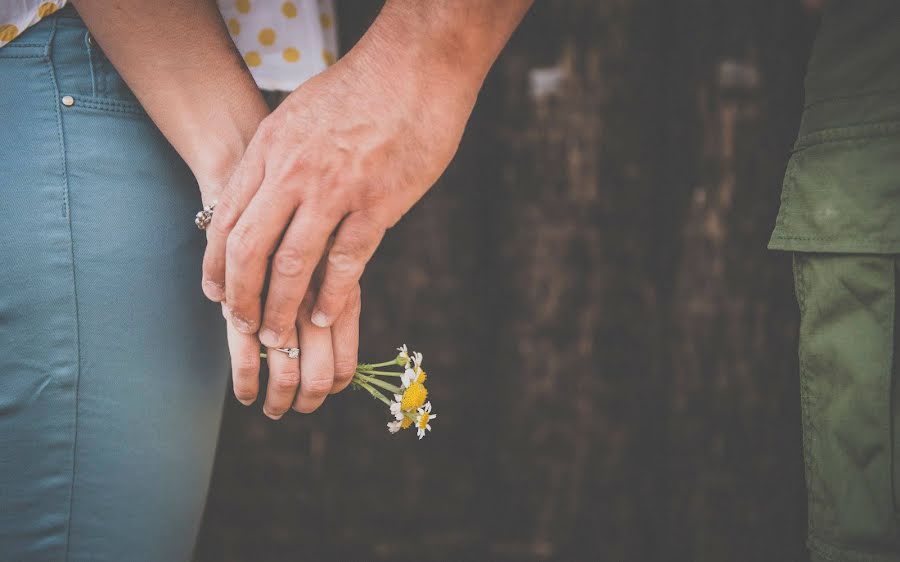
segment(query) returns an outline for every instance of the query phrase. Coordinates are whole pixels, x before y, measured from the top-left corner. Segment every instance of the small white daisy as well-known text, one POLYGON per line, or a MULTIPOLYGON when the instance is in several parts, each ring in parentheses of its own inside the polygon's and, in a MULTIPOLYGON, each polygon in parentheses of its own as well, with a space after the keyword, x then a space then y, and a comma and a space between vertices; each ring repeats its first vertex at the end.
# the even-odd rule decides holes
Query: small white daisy
POLYGON ((407 368, 401 377, 401 380, 403 388, 407 388, 416 380, 418 376, 415 370, 407 368))
POLYGON ((430 420, 435 419, 437 414, 431 414, 432 408, 430 401, 425 403, 423 407, 418 408, 415 424, 417 431, 418 438, 421 439, 425 436, 426 430, 431 432, 430 420))
POLYGON ((390 413, 394 416, 396 420, 400 421, 404 418, 404 414, 402 410, 401 411, 402 396, 394 393, 394 401, 391 402, 390 407, 390 413))
POLYGON ((421 364, 423 360, 423 354, 419 352, 413 352, 410 357, 410 361, 411 361, 415 370, 419 370, 421 368, 421 364))
POLYGON ((399 353, 397 360, 398 364, 404 367, 407 367, 411 359, 407 348, 406 344, 404 344, 397 348, 397 350, 399 353))

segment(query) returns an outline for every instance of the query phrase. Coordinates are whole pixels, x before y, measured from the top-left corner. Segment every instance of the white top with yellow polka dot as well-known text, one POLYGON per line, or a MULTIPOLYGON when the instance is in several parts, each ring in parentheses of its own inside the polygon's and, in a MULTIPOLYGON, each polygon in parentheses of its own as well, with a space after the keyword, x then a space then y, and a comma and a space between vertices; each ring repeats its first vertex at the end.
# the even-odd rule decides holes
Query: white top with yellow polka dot
POLYGON ((304 81, 320 72, 335 61, 337 49, 334 4, 333 0, 218 0, 219 6, 233 39, 261 89, 291 91, 304 81))
MULTIPOLYGON (((335 22, 334 0, 218 0, 218 4, 232 37, 260 88, 264 89, 290 91, 336 61, 337 41, 335 22)), ((0 47, 13 40, 27 28, 66 4, 66 0, 45 1, 33 0, 0 0, 0 47)))
POLYGON ((39 0, 0 0, 0 47, 12 41, 26 29, 44 17, 55 12, 65 4, 66 0, 47 1, 39 0))

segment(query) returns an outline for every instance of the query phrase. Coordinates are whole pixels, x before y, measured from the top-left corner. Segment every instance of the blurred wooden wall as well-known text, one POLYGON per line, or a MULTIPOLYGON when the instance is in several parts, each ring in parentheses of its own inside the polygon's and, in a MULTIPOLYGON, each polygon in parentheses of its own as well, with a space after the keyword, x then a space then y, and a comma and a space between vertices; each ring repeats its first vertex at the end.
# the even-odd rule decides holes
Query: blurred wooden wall
MULTIPOLYGON (((275 423, 229 398, 197 559, 204 561, 285 560, 456 560, 759 561, 804 560, 805 515, 796 370, 796 309, 791 291, 789 257, 764 250, 776 211, 783 168, 799 117, 803 68, 815 26, 814 3, 777 0, 580 0, 538 0, 486 82, 458 156, 438 185, 387 237, 364 277, 361 358, 382 359, 404 341, 424 353, 438 418, 428 439, 386 433, 384 408, 364 395, 345 391, 312 416, 291 415, 275 423)), ((377 3, 340 0, 342 35, 351 45, 378 11, 377 3)))

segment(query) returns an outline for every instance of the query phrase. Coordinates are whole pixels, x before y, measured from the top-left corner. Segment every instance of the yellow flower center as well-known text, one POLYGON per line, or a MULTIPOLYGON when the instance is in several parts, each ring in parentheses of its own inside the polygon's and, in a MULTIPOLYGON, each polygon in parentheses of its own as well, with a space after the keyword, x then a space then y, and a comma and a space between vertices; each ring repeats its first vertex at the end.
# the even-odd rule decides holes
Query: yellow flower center
POLYGON ((430 416, 428 413, 424 413, 417 419, 417 427, 424 430, 428 424, 430 420, 430 416))
POLYGON ((418 382, 413 382, 404 392, 401 402, 401 410, 410 411, 423 406, 427 398, 428 392, 424 385, 418 382))
POLYGON ((401 426, 400 424, 401 429, 406 429, 410 427, 413 423, 412 419, 408 417, 404 417, 401 422, 401 426))
POLYGON ((420 384, 424 383, 427 379, 427 375, 425 371, 420 369, 419 373, 417 377, 414 382, 420 384))

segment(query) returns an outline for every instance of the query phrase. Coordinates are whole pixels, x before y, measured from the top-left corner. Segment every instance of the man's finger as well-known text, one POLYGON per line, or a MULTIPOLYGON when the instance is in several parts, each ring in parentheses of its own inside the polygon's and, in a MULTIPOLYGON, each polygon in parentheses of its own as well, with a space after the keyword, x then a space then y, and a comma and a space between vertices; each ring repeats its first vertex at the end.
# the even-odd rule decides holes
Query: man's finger
POLYGON ((338 222, 338 218, 330 218, 312 210, 312 206, 301 204, 273 257, 267 297, 259 337, 266 346, 283 347, 286 336, 296 330, 298 309, 308 288, 312 276, 320 260, 330 235, 338 222))
MULTIPOLYGON (((290 408, 293 402, 300 383, 300 361, 296 358, 292 358, 287 354, 272 348, 267 348, 267 361, 269 369, 269 375, 266 398, 263 408, 264 414, 274 420, 280 419, 290 408)), ((295 332, 288 340, 287 347, 297 347, 297 337, 295 332)))
POLYGON ((251 142, 227 185, 218 198, 212 218, 207 229, 207 245, 204 255, 202 269, 202 289, 207 298, 216 302, 225 301, 226 261, 226 245, 228 237, 243 211, 259 188, 264 178, 264 163, 261 143, 251 142))
POLYGON ((249 405, 253 403, 258 395, 260 362, 259 345, 257 338, 251 335, 244 334, 236 330, 229 320, 223 303, 223 314, 226 318, 227 328, 227 338, 231 362, 234 395, 238 401, 245 405, 249 405))
POLYGON ((308 318, 308 306, 304 306, 298 317, 297 327, 300 339, 301 355, 301 380, 300 389, 293 406, 296 411, 309 414, 321 405, 332 388, 334 379, 334 360, 332 347, 331 330, 327 328, 322 328, 312 325, 308 318))
POLYGON ((312 313, 311 322, 320 327, 330 327, 343 309, 350 294, 357 285, 366 264, 375 251, 385 232, 384 228, 364 212, 353 212, 345 218, 338 229, 334 243, 328 254, 324 278, 312 313))
POLYGON ((359 334, 359 320, 361 308, 361 293, 358 283, 351 292, 346 305, 332 326, 331 333, 334 361, 335 379, 330 393, 336 393, 346 388, 350 383, 357 367, 359 334))
MULTIPOLYGON (((234 323, 241 332, 255 333, 260 325, 261 302, 262 291, 268 266, 268 257, 273 251, 296 209, 297 197, 294 191, 274 182, 264 182, 247 206, 229 235, 226 245, 226 274, 225 285, 226 301, 230 307, 234 323)), ((273 267, 285 267, 276 262, 273 267)))

